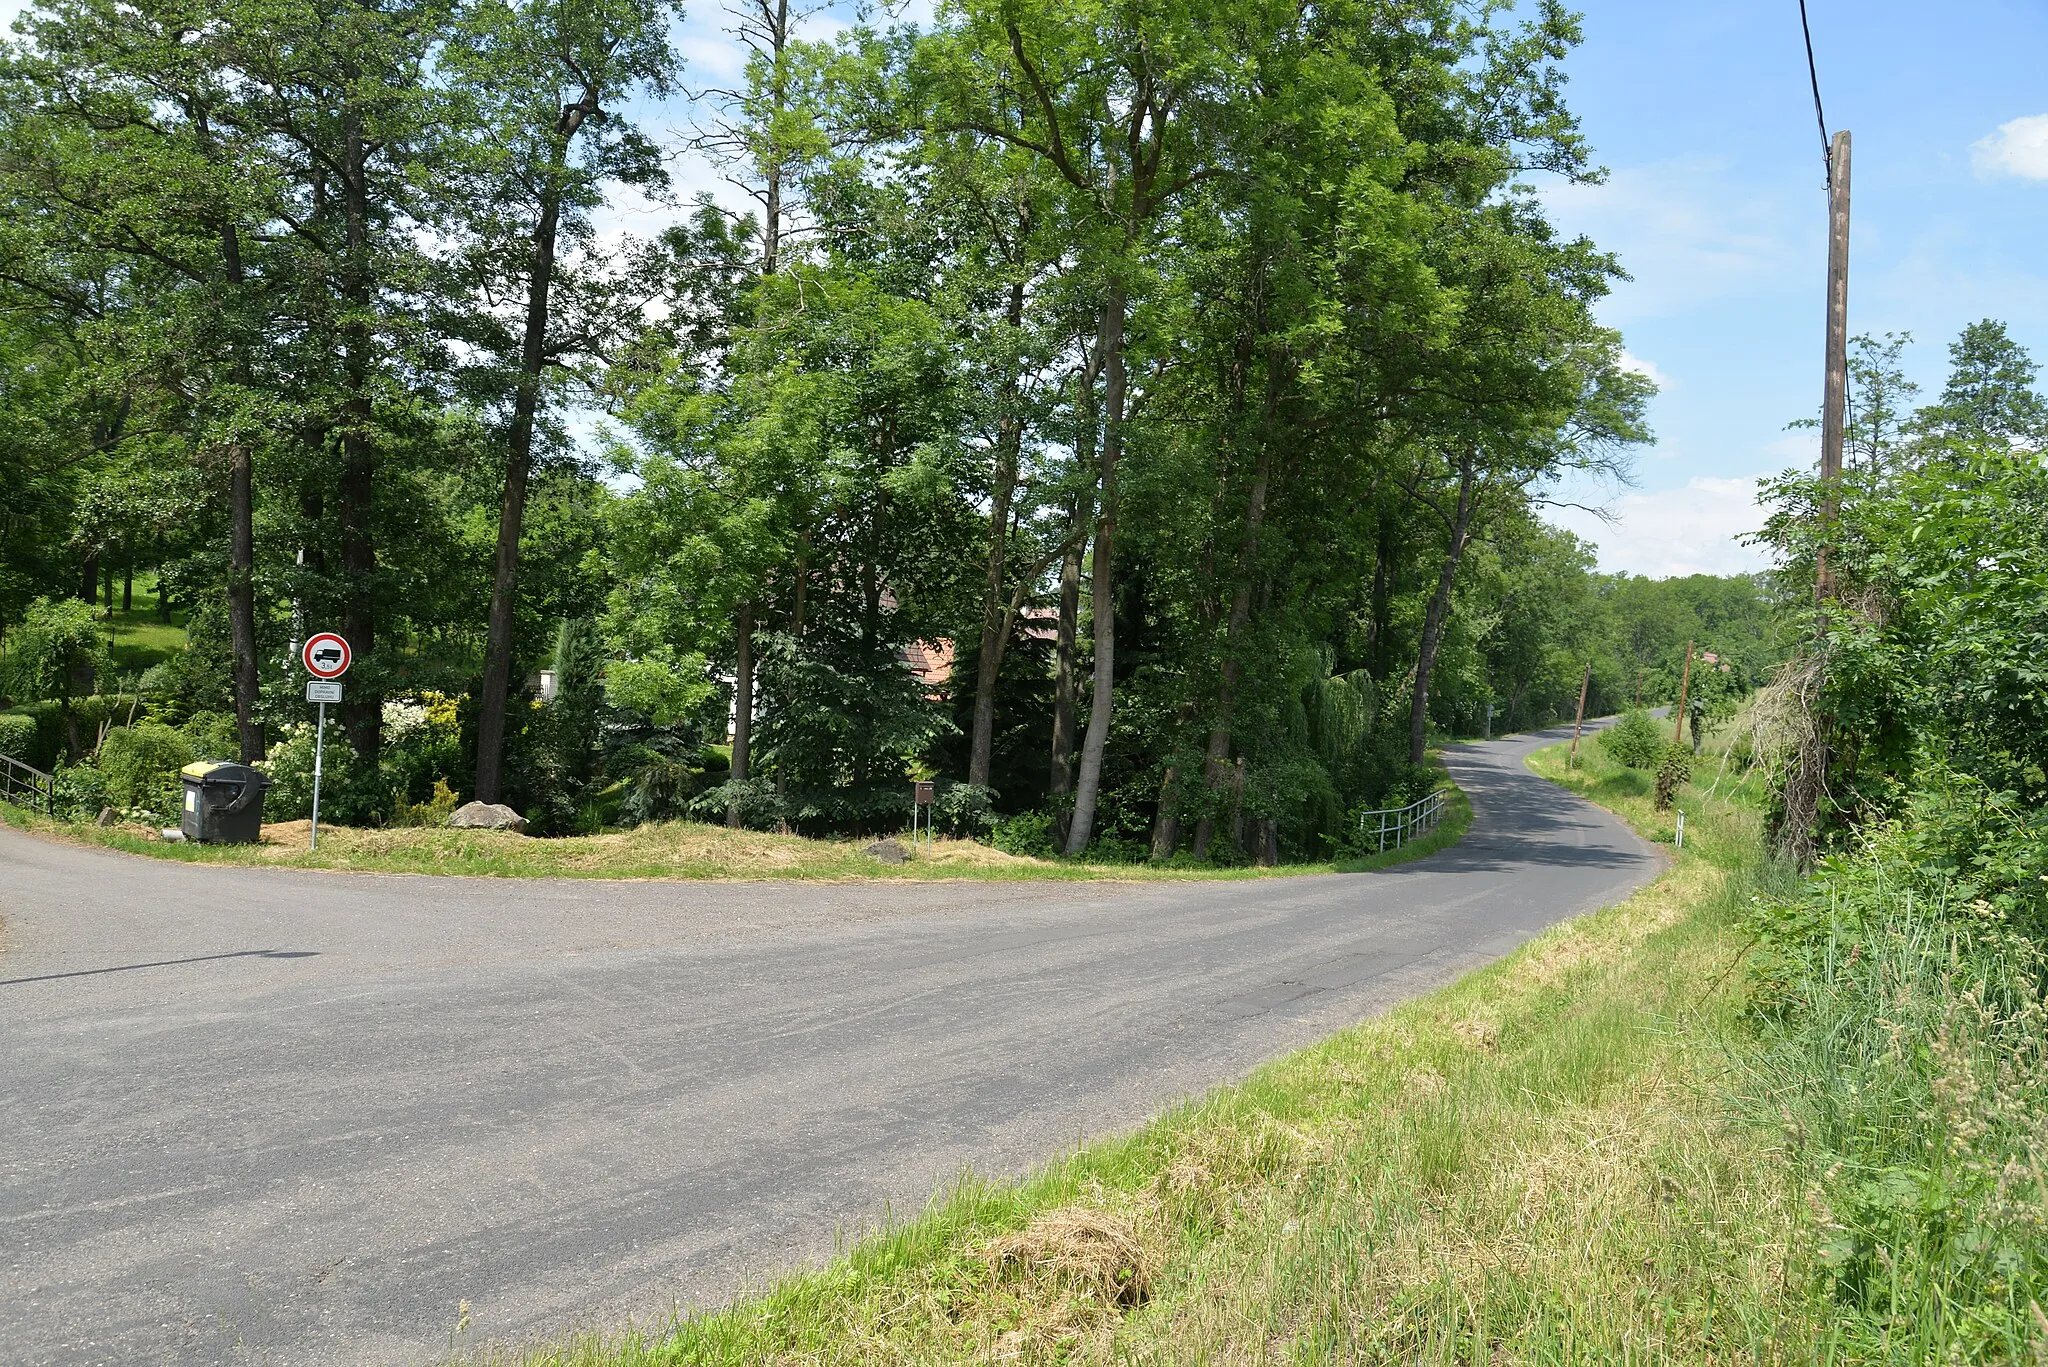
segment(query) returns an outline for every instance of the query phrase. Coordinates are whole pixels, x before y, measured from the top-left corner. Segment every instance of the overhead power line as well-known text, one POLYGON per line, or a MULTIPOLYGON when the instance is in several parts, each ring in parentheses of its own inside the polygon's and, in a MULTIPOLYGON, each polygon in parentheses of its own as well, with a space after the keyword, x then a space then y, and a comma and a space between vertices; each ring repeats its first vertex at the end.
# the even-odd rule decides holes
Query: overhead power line
POLYGON ((1832 155, 1823 108, 1807 12, 1806 0, 1799 0, 1799 7, 1813 97, 1829 185, 1832 186, 1832 155))

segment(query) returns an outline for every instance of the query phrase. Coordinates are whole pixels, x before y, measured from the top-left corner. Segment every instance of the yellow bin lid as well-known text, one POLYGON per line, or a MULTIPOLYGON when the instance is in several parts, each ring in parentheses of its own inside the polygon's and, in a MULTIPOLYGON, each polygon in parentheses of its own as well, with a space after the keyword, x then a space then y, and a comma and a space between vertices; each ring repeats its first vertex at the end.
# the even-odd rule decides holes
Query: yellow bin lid
POLYGON ((213 770, 224 766, 227 762, 219 761, 198 761, 184 766, 180 771, 183 776, 194 778, 203 778, 213 770))

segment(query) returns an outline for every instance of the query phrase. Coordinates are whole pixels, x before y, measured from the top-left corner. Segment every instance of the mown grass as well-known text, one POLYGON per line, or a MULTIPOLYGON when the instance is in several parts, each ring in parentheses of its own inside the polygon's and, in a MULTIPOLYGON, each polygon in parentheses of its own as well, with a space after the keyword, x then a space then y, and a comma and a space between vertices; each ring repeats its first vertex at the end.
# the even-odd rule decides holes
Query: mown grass
POLYGON ((1456 842, 1470 823, 1470 803, 1456 790, 1438 830, 1398 850, 1355 860, 1280 865, 1276 868, 1096 863, 1018 857, 968 840, 939 840, 902 865, 885 865, 861 851, 867 841, 823 840, 740 831, 696 822, 661 823, 600 835, 534 839, 508 833, 420 827, 377 830, 322 826, 318 850, 308 849, 308 823, 301 821, 265 827, 265 842, 253 845, 202 845, 162 842, 146 829, 66 823, 0 804, 6 823, 34 834, 141 855, 191 863, 271 866, 358 872, 442 874, 491 877, 565 877, 621 879, 791 879, 1170 880, 1251 878, 1368 871, 1419 858, 1456 842))
MULTIPOLYGON (((863 1239, 826 1266, 794 1274, 723 1309, 617 1336, 473 1352, 465 1359, 546 1367, 769 1363, 1741 1363, 1806 1361, 1813 1325, 1810 1304, 1785 1292, 1787 1232, 1795 1220, 1772 1137, 1737 1121, 1720 1088, 1748 1038, 1735 974, 1741 910, 1781 876, 1757 856, 1757 811, 1744 792, 1688 793, 1688 848, 1660 878, 1623 904, 1559 926, 1493 966, 1167 1113, 1130 1136, 1089 1145, 1017 1183, 964 1180, 911 1221, 863 1239)), ((1534 764, 1656 830, 1646 791, 1595 753, 1568 775, 1554 750, 1534 764)))

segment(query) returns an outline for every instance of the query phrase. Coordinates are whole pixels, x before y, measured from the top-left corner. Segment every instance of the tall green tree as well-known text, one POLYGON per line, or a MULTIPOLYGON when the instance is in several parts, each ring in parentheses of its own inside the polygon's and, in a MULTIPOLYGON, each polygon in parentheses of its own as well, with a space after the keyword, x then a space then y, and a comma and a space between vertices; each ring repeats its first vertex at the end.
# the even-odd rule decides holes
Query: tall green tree
POLYGON ((465 239, 465 276, 477 295, 476 331, 501 376, 505 420, 503 480, 479 705, 475 796, 484 802, 499 800, 506 712, 511 689, 519 557, 537 427, 553 376, 603 351, 623 320, 589 219, 612 185, 644 192, 666 185, 666 173, 656 148, 622 116, 621 107, 637 94, 666 95, 680 67, 668 34, 681 9, 665 0, 481 0, 462 11, 442 59, 466 142, 459 225, 465 239))

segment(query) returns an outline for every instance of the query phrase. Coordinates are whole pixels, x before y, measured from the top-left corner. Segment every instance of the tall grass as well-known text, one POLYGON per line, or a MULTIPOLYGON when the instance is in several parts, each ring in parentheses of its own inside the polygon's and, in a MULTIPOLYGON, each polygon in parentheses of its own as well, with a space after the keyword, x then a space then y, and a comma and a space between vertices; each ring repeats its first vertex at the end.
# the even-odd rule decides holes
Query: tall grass
POLYGON ((1828 1308, 1818 1362, 1893 1364, 2048 1361, 2048 1178, 2048 1015, 2041 990, 2048 965, 2040 944, 1985 898, 1958 896, 1956 883, 1907 856, 1901 829, 1880 831, 1865 852, 1829 867, 1803 897, 1761 909, 1756 922, 1768 946, 1758 984, 1765 1031, 1747 1091, 1758 1123, 1783 1126, 1803 1216, 1795 1231, 1791 1270, 1828 1308))

